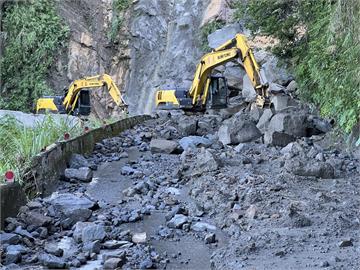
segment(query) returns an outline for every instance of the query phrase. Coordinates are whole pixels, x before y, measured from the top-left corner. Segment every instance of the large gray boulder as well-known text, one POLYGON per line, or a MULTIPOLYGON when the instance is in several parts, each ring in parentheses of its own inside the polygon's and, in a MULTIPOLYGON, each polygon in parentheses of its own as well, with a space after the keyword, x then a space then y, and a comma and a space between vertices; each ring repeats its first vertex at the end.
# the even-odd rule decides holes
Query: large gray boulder
POLYGON ((60 194, 55 192, 51 197, 45 199, 46 202, 51 205, 58 214, 70 219, 72 224, 78 221, 85 221, 90 217, 92 213, 91 209, 95 206, 95 202, 94 202, 89 199, 85 197, 80 197, 73 194, 67 193, 60 194))
POLYGON ((279 62, 278 58, 274 56, 271 56, 266 58, 266 62, 262 65, 262 69, 265 71, 265 75, 268 82, 271 83, 276 83, 280 85, 285 85, 290 81, 293 79, 293 78, 287 70, 283 66, 279 64, 279 62))
POLYGON ((227 79, 227 83, 230 89, 234 89, 238 90, 242 89, 243 82, 243 78, 245 74, 245 72, 243 68, 239 65, 237 65, 233 63, 230 63, 225 66, 225 70, 223 74, 226 78, 227 79))
POLYGON ((237 144, 252 141, 260 137, 261 137, 261 133, 249 116, 242 113, 238 113, 229 119, 225 120, 219 129, 218 133, 219 141, 225 145, 232 144, 237 144))
POLYGON ((208 36, 208 41, 209 47, 213 49, 221 45, 230 39, 234 38, 237 33, 241 33, 243 29, 239 23, 235 23, 235 24, 226 25, 226 26, 222 28, 217 30, 208 36))
POLYGON ((244 75, 243 78, 243 82, 242 95, 246 102, 252 102, 256 100, 257 93, 256 92, 248 76, 246 75, 244 75))
POLYGON ((282 113, 278 113, 272 117, 265 132, 264 139, 264 143, 283 147, 296 139, 298 137, 303 137, 307 135, 307 126, 306 119, 307 119, 306 115, 300 112, 286 112, 282 113))
POLYGON ((152 153, 163 153, 170 154, 174 152, 177 148, 178 147, 178 143, 173 141, 162 139, 152 139, 150 143, 150 149, 152 153))

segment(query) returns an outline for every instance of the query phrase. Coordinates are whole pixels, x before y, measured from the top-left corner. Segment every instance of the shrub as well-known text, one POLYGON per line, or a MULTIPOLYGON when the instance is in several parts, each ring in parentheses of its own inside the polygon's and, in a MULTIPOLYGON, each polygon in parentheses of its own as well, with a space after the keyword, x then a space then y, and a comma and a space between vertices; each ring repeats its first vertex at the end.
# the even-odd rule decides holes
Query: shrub
POLYGON ((53 62, 55 54, 60 46, 64 46, 66 42, 69 31, 68 27, 64 25, 59 16, 57 16, 53 1, 47 0, 31 0, 27 1, 16 1, 7 3, 3 19, 3 28, 6 33, 5 47, 4 54, 0 62, 1 68, 1 87, 0 108, 7 109, 29 111, 32 107, 36 99, 44 94, 48 94, 52 92, 47 85, 45 79, 48 69, 53 62))

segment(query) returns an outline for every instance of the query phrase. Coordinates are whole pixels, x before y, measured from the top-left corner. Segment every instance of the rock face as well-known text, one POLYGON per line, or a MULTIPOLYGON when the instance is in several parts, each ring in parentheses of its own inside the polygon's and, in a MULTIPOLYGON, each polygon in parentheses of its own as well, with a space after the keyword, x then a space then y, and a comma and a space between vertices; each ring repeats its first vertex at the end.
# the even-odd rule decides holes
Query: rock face
POLYGON ((218 133, 219 141, 225 145, 232 144, 237 144, 251 141, 256 139, 260 137, 261 133, 256 126, 256 125, 250 118, 250 117, 242 113, 238 113, 229 119, 224 121, 219 129, 218 133))
MULTIPOLYGON (((232 11, 230 2, 226 0, 196 1, 191 0, 177 1, 149 0, 130 1, 131 5, 119 15, 114 9, 113 1, 83 0, 77 1, 65 0, 59 2, 57 7, 59 14, 69 26, 71 30, 70 41, 67 48, 60 52, 49 76, 49 84, 60 94, 73 80, 86 76, 90 76, 106 72, 113 78, 129 104, 129 112, 134 113, 148 113, 152 111, 154 106, 154 95, 157 88, 167 88, 177 86, 186 88, 190 86, 196 66, 203 53, 200 48, 201 26, 214 20, 231 21, 232 11), (116 30, 116 22, 120 16, 122 22, 116 30), (92 10, 97 10, 96 14, 92 14, 92 10)), ((111 115, 118 116, 120 112, 116 107, 109 94, 99 89, 92 92, 93 113, 101 118, 111 115)), ((243 30, 240 24, 231 24, 209 36, 210 47, 216 47, 243 30)), ((239 89, 242 78, 242 72, 236 67, 226 71, 227 76, 236 78, 229 80, 230 86, 239 89)))

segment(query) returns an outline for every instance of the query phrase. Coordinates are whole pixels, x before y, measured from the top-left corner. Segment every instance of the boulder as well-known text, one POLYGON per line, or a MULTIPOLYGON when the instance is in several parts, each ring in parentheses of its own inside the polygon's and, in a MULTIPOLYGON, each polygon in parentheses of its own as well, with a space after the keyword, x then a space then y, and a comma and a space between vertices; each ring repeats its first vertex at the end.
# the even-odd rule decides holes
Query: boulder
POLYGON ((298 137, 302 137, 307 136, 309 131, 309 127, 307 123, 307 118, 305 114, 301 112, 297 112, 287 112, 279 113, 275 115, 271 118, 270 122, 265 132, 264 141, 267 144, 284 147, 285 146, 296 139, 298 137))
POLYGON ((101 245, 100 241, 98 240, 93 241, 84 243, 82 250, 85 252, 88 252, 98 254, 100 253, 101 245))
POLYGON ((86 167, 82 167, 78 169, 69 168, 65 169, 65 177, 68 179, 76 179, 85 182, 89 182, 92 180, 93 174, 92 170, 90 168, 86 167))
POLYGON ((286 88, 286 92, 288 93, 292 93, 296 91, 298 89, 298 85, 297 85, 296 81, 292 80, 288 85, 286 88))
POLYGON ((77 154, 73 154, 70 159, 69 163, 69 167, 73 169, 78 169, 82 167, 90 167, 90 163, 88 161, 83 155, 77 154))
POLYGON ((244 75, 243 80, 242 96, 245 100, 247 102, 252 102, 256 100, 257 93, 256 92, 251 82, 251 81, 247 75, 244 75))
POLYGON ((43 253, 38 256, 38 258, 39 262, 44 266, 48 267, 50 269, 64 269, 66 264, 65 265, 65 261, 63 259, 50 254, 44 253, 43 253))
POLYGON ((45 227, 51 224, 52 220, 51 218, 40 213, 33 211, 31 211, 26 213, 25 222, 30 225, 32 225, 36 227, 45 227))
POLYGON ((241 33, 243 29, 239 23, 235 23, 235 24, 226 25, 226 26, 222 28, 217 30, 211 34, 207 37, 208 41, 209 47, 213 49, 221 45, 225 42, 229 40, 234 38, 236 34, 241 33))
POLYGON ((49 254, 55 255, 55 256, 59 257, 63 256, 64 251, 56 244, 54 243, 48 243, 46 244, 45 245, 45 246, 44 250, 49 254))
POLYGON ((277 110, 277 112, 286 108, 289 106, 294 105, 291 102, 290 97, 286 95, 274 95, 272 96, 271 97, 271 102, 273 105, 276 112, 277 110))
POLYGON ((184 224, 188 221, 188 217, 187 217, 184 215, 180 214, 176 214, 168 223, 168 227, 173 228, 181 228, 183 225, 184 224))
POLYGON ((186 116, 183 116, 178 119, 178 131, 179 131, 181 135, 186 136, 192 135, 196 135, 197 124, 197 120, 194 118, 186 116))
POLYGON ((266 131, 264 137, 264 143, 267 144, 271 145, 284 147, 285 146, 296 139, 294 136, 287 134, 283 132, 279 132, 271 130, 270 131, 266 131))
POLYGON ((11 245, 19 243, 19 242, 21 239, 22 238, 18 235, 13 233, 0 233, 0 243, 3 245, 7 244, 11 245))
POLYGON ((137 233, 133 234, 132 238, 132 242, 136 244, 141 243, 145 243, 147 239, 147 235, 146 232, 142 232, 144 233, 137 233))
POLYGON ((126 257, 123 258, 113 257, 114 258, 110 258, 105 261, 103 266, 105 270, 106 269, 120 269, 126 262, 126 257))
POLYGON ((232 144, 237 144, 252 141, 260 137, 261 137, 261 133, 258 129, 255 124, 250 118, 250 117, 242 113, 238 113, 229 119, 224 121, 218 132, 219 141, 225 145, 232 144))
POLYGON ((205 147, 209 147, 212 143, 212 141, 206 138, 198 136, 190 136, 186 137, 183 137, 179 142, 179 144, 184 150, 188 148, 205 147))
POLYGON ((266 130, 270 122, 270 121, 274 114, 273 113, 271 109, 265 109, 258 122, 256 126, 262 133, 265 133, 266 130))
POLYGON ((269 86, 268 90, 270 94, 274 94, 276 95, 281 94, 286 92, 285 86, 284 88, 283 86, 276 83, 270 83, 269 86))
POLYGON ((305 161, 307 162, 291 159, 293 160, 288 160, 285 164, 285 169, 294 174, 299 176, 312 177, 327 179, 330 179, 335 178, 335 170, 331 164, 324 162, 318 162, 310 161, 312 162, 305 161))
POLYGON ((239 65, 235 65, 232 63, 228 63, 225 68, 225 70, 223 74, 226 78, 227 80, 228 86, 230 89, 234 89, 238 90, 242 89, 243 82, 243 78, 245 74, 245 72, 241 66, 239 65))
POLYGON ((60 194, 58 193, 54 193, 49 197, 44 200, 51 205, 54 209, 57 214, 70 218, 73 223, 80 221, 84 221, 88 219, 91 215, 92 211, 91 210, 95 205, 95 203, 89 199, 84 197, 79 197, 73 194, 68 193, 64 193, 60 194))
POLYGON ((269 56, 271 57, 266 58, 266 62, 262 65, 262 69, 264 70, 266 78, 267 79, 269 83, 276 83, 280 85, 285 85, 290 81, 293 79, 293 78, 289 72, 282 66, 280 66, 279 62, 277 57, 273 56, 269 56))
POLYGON ((216 115, 204 115, 198 120, 197 125, 197 134, 201 136, 215 133, 219 124, 222 120, 222 119, 220 116, 216 115))
POLYGON ((207 172, 215 171, 217 170, 219 166, 218 162, 215 158, 214 156, 209 150, 202 148, 200 154, 198 154, 195 165, 196 169, 196 171, 200 173, 207 172))
POLYGON ((201 23, 201 27, 213 21, 226 20, 228 9, 227 1, 225 0, 211 0, 208 5, 204 13, 203 18, 201 23))
POLYGON ((91 242, 96 240, 103 241, 106 236, 106 233, 104 228, 102 225, 94 224, 89 224, 89 225, 84 227, 82 231, 81 238, 82 242, 85 243, 91 242))
POLYGON ((6 252, 5 257, 4 264, 7 265, 12 264, 16 264, 21 262, 22 258, 21 252, 17 250, 14 250, 6 252))
POLYGON ((198 222, 194 223, 191 227, 192 230, 197 232, 212 231, 216 231, 216 226, 210 224, 205 222, 198 222))
POLYGON ((178 143, 173 141, 162 139, 152 139, 150 143, 150 149, 152 153, 163 153, 170 154, 174 152, 177 148, 178 147, 178 143))

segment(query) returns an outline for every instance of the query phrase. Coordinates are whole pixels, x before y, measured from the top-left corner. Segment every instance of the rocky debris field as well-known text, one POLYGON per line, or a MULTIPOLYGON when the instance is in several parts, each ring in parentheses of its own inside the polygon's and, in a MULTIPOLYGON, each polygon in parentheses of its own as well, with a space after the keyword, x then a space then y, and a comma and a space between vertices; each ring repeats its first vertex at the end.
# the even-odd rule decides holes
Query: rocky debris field
POLYGON ((48 197, 34 199, 21 209, 17 218, 7 218, 5 231, 0 233, 2 266, 6 269, 117 269, 351 269, 359 269, 360 265, 360 188, 360 163, 352 154, 336 148, 329 138, 330 123, 316 116, 304 105, 298 105, 288 97, 275 99, 276 108, 262 110, 244 103, 242 98, 232 98, 230 108, 200 115, 186 115, 177 111, 163 111, 158 113, 158 117, 110 139, 98 143, 90 156, 73 155, 57 191, 48 197))

